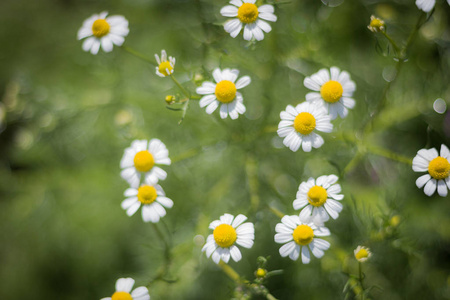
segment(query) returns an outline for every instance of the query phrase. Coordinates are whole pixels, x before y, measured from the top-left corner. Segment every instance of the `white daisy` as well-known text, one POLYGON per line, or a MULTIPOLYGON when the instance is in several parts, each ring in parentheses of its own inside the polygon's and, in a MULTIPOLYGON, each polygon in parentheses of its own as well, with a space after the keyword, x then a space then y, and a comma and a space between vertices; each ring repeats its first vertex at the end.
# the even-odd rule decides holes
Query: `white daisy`
POLYGON ((245 114, 246 108, 243 103, 243 97, 241 93, 237 91, 237 90, 245 87, 250 84, 251 80, 249 76, 243 76, 235 83, 239 74, 239 70, 235 69, 225 69, 222 71, 217 67, 213 72, 213 77, 216 83, 210 82, 203 82, 201 86, 196 89, 196 94, 204 95, 199 102, 200 107, 206 107, 206 111, 208 114, 212 114, 220 104, 220 116, 223 120, 229 115, 231 119, 237 119, 240 114, 245 114))
MULTIPOLYGON (((435 0, 416 0, 416 6, 421 10, 427 13, 431 11, 434 8, 435 4, 435 0)), ((450 2, 449 3, 450 5, 450 2)))
POLYGON ((354 251, 354 255, 356 259, 360 262, 366 262, 372 255, 372 254, 369 248, 362 246, 358 246, 354 251))
POLYGON ((228 21, 223 25, 226 32, 230 33, 231 37, 235 38, 240 32, 244 25, 244 39, 250 41, 253 37, 259 41, 264 39, 264 35, 263 31, 267 33, 271 31, 271 26, 263 20, 274 22, 278 19, 274 14, 274 7, 271 5, 263 5, 259 7, 255 5, 256 0, 231 0, 229 5, 222 8, 220 12, 224 17, 233 17, 234 19, 228 21))
POLYGON ((137 188, 141 181, 141 174, 144 174, 146 183, 151 184, 156 184, 159 180, 163 180, 167 177, 167 173, 154 164, 170 165, 171 161, 168 155, 168 151, 165 145, 158 139, 153 139, 148 142, 145 140, 136 140, 132 142, 131 147, 126 148, 120 163, 121 170, 121 177, 127 181, 132 188, 137 188))
POLYGON ((295 210, 302 209, 299 216, 302 220, 306 220, 310 219, 313 223, 319 224, 328 221, 330 215, 334 220, 338 217, 343 207, 339 201, 345 197, 341 194, 341 186, 336 183, 339 178, 335 175, 326 175, 318 177, 316 181, 314 178, 309 178, 307 182, 302 182, 299 187, 296 198, 293 202, 293 207, 295 210))
POLYGON ((166 211, 164 207, 169 208, 173 207, 173 201, 165 196, 165 192, 160 185, 144 184, 137 189, 135 188, 129 188, 124 192, 124 196, 128 197, 122 202, 121 206, 126 212, 128 216, 132 216, 143 204, 142 213, 142 217, 145 223, 146 222, 158 223, 160 219, 166 215, 166 211))
POLYGON ((171 56, 167 59, 167 55, 165 50, 161 50, 161 59, 156 53, 155 56, 158 65, 156 68, 156 74, 161 77, 164 77, 174 73, 175 60, 176 62, 175 58, 171 56))
POLYGON ((210 223, 209 228, 214 230, 213 233, 208 236, 206 243, 202 249, 202 252, 206 252, 207 257, 211 256, 213 260, 217 265, 221 259, 225 263, 229 262, 230 257, 237 262, 241 260, 242 256, 240 251, 236 244, 246 248, 251 248, 253 245, 255 236, 254 233, 254 225, 250 222, 242 223, 248 218, 241 214, 235 217, 229 214, 223 214, 218 221, 216 220, 210 223))
POLYGON ((303 151, 310 152, 312 147, 317 148, 321 147, 324 142, 323 138, 314 131, 328 132, 328 133, 332 131, 333 127, 330 116, 327 113, 325 109, 321 104, 315 103, 303 102, 295 107, 288 105, 285 110, 280 113, 281 120, 278 126, 277 132, 280 137, 284 137, 283 144, 295 152, 302 146, 303 151))
POLYGON ((116 281, 116 292, 110 297, 103 298, 100 300, 150 300, 150 296, 148 290, 145 286, 138 287, 132 291, 131 291, 135 282, 135 280, 131 278, 121 278, 116 281))
POLYGON ((78 32, 78 40, 87 39, 83 42, 82 49, 87 52, 89 51, 95 55, 99 52, 100 45, 104 52, 111 52, 113 49, 113 45, 121 46, 129 32, 128 25, 128 21, 122 16, 118 15, 107 17, 108 12, 103 12, 99 14, 96 14, 85 20, 78 32))
POLYGON ((447 188, 450 189, 450 152, 446 145, 441 144, 440 156, 435 148, 429 149, 421 149, 413 159, 412 168, 414 172, 427 172, 429 173, 419 177, 416 181, 416 185, 420 189, 425 186, 424 190, 425 194, 429 196, 433 195, 437 188, 437 190, 439 195, 443 197, 447 196, 448 192, 447 188))
POLYGON ((301 252, 302 262, 307 265, 310 261, 310 250, 315 257, 320 258, 324 255, 324 251, 330 248, 330 242, 315 237, 329 236, 330 232, 326 227, 318 226, 313 223, 307 223, 302 221, 298 216, 294 215, 292 216, 285 216, 281 219, 281 223, 278 223, 275 228, 276 233, 275 236, 275 242, 282 244, 284 244, 279 250, 280 255, 283 257, 289 256, 293 261, 297 260, 301 252))
POLYGON ((304 86, 311 90, 316 91, 317 92, 311 92, 306 95, 306 100, 310 102, 316 102, 324 104, 333 121, 338 115, 342 118, 346 117, 348 113, 348 109, 352 109, 355 105, 355 101, 352 97, 356 87, 355 83, 350 79, 350 75, 345 71, 341 71, 336 67, 331 67, 329 71, 326 69, 321 69, 316 73, 304 79, 304 86))

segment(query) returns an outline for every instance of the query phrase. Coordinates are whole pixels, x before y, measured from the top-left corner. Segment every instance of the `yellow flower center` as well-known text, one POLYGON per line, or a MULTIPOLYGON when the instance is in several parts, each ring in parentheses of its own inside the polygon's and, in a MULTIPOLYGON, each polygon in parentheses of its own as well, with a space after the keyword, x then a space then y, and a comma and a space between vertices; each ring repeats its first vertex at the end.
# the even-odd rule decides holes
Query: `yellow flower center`
POLYGON ((213 234, 215 241, 219 246, 223 248, 227 248, 233 245, 237 238, 237 234, 235 229, 230 225, 226 224, 223 224, 219 225, 214 229, 213 234))
POLYGON ((327 193, 326 189, 320 186, 315 185, 308 191, 307 196, 308 200, 310 204, 317 207, 321 206, 326 202, 327 198, 327 193))
POLYGON ((245 3, 239 7, 238 12, 238 19, 243 23, 251 23, 255 22, 259 14, 257 6, 254 4, 249 3, 245 3))
POLYGON ((367 250, 363 248, 362 248, 355 254, 355 258, 358 260, 362 259, 363 258, 368 258, 369 254, 367 250))
POLYGON ((93 22, 92 29, 93 35, 98 38, 100 38, 108 34, 110 30, 110 26, 108 22, 104 19, 99 19, 93 22))
POLYGON ((315 117, 311 114, 307 112, 303 112, 299 114, 295 117, 294 123, 294 127, 296 131, 302 133, 300 134, 306 135, 310 134, 314 129, 316 126, 316 122, 315 117))
POLYGON ((228 103, 232 102, 235 98, 237 89, 234 83, 230 81, 226 80, 223 80, 218 83, 217 84, 215 90, 215 94, 218 100, 223 103, 228 103))
POLYGON ((293 238, 296 243, 303 246, 307 245, 312 241, 314 237, 314 233, 311 227, 307 225, 300 225, 294 230, 293 234, 293 238))
POLYGON ((154 202, 156 200, 157 196, 157 192, 154 186, 144 185, 140 187, 139 187, 137 196, 139 201, 143 204, 150 204, 154 202))
POLYGON ((170 75, 171 74, 173 69, 169 61, 164 61, 159 65, 158 69, 160 73, 166 76, 170 75), (166 71, 167 69, 169 72, 169 73, 166 71))
POLYGON ((429 163, 428 170, 429 174, 434 178, 438 180, 447 178, 450 174, 450 164, 449 162, 446 158, 439 156, 435 158, 429 163))
POLYGON ((258 268, 256 272, 256 276, 260 278, 265 277, 267 273, 268 272, 264 269, 260 268, 258 268))
POLYGON ((377 18, 375 18, 371 20, 370 25, 371 27, 378 28, 378 29, 383 26, 384 26, 384 22, 381 20, 377 18))
POLYGON ((137 170, 141 172, 147 172, 151 169, 153 168, 155 162, 153 156, 149 151, 145 150, 137 153, 136 154, 134 158, 134 165, 137 170))
POLYGON ((131 300, 133 299, 131 295, 129 293, 121 291, 117 292, 116 292, 113 294, 111 299, 114 300, 131 300))
POLYGON ((331 80, 322 85, 322 86, 320 90, 320 93, 322 97, 326 102, 333 103, 337 102, 342 96, 343 94, 343 89, 342 85, 338 82, 333 80, 331 80))

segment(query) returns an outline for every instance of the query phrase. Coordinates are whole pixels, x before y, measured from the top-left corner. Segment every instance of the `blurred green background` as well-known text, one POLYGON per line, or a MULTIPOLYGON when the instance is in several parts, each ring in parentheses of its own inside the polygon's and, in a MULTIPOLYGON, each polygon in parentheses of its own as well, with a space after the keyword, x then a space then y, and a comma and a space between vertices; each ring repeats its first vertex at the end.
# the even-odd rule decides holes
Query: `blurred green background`
MULTIPOLYGON (((280 220, 268 207, 274 207, 287 214, 296 214, 292 206, 299 183, 323 174, 339 174, 357 153, 355 145, 342 139, 342 132, 353 136, 374 110, 387 81, 392 80, 395 62, 385 39, 367 30, 371 13, 384 18, 390 35, 400 44, 404 43, 421 13, 411 1, 346 1, 336 7, 327 7, 319 1, 295 1, 276 5, 278 20, 262 42, 249 46, 240 35, 234 40, 222 29, 225 18, 218 13, 227 1, 117 0, 108 1, 78 0, 1 0, 0 7, 0 299, 99 299, 113 294, 116 279, 129 276, 136 279, 136 286, 148 284, 163 263, 163 245, 150 224, 143 223, 139 213, 129 219, 120 206, 127 183, 120 178, 119 162, 124 150, 135 139, 159 138, 167 145, 173 164, 166 168, 169 177, 160 184, 175 204, 164 219, 173 241, 170 277, 178 280, 174 284, 156 280, 149 288, 152 299, 231 299, 235 285, 201 250, 204 238, 209 234, 208 224, 224 213, 245 213, 256 226, 256 240, 252 249, 243 251, 243 261, 229 263, 243 277, 253 281, 257 256, 270 256, 267 269, 283 269, 285 274, 270 278, 266 286, 279 299, 345 299, 342 291, 349 274, 358 272, 352 251, 360 244, 370 246, 374 258, 364 265, 367 286, 378 285, 372 292, 372 299, 450 299, 450 200, 438 196, 428 197, 414 185, 419 174, 413 172, 410 165, 365 152, 358 164, 340 180, 345 195, 343 211, 338 219, 329 221, 331 247, 321 260, 315 259, 307 266, 278 255, 279 245, 273 242, 274 227, 280 220), (247 113, 235 121, 208 115, 193 100, 182 125, 177 124, 181 115, 165 108, 164 96, 179 93, 171 79, 157 77, 152 66, 116 47, 112 53, 94 56, 82 51, 76 33, 85 19, 104 10, 125 16, 130 21, 130 33, 124 44, 150 57, 164 49, 177 59, 175 74, 186 88, 195 91, 194 76, 200 74, 207 80, 215 67, 233 67, 252 77, 252 84, 242 90, 247 113), (302 84, 304 78, 322 68, 334 65, 348 71, 357 85, 356 106, 346 119, 334 121, 334 133, 321 135, 327 140, 323 147, 310 153, 290 152, 275 133, 280 113, 287 105, 301 102, 308 91, 302 84)), ((450 145, 450 114, 437 114, 432 106, 436 99, 450 100, 450 10, 446 1, 437 1, 436 11, 418 33, 401 72, 388 94, 387 104, 364 141, 374 147, 382 147, 411 159, 419 149, 450 145)))

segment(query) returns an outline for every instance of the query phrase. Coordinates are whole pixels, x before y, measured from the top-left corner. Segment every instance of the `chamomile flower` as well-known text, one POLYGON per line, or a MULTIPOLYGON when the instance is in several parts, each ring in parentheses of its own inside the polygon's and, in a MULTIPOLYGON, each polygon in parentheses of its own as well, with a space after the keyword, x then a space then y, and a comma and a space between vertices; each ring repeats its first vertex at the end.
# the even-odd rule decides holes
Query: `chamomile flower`
POLYGON ((450 152, 446 145, 441 144, 440 156, 435 148, 429 149, 421 149, 413 159, 412 166, 413 171, 418 172, 428 172, 428 174, 422 175, 416 181, 416 185, 420 190, 423 186, 425 195, 432 196, 437 189, 439 196, 446 197, 450 188, 450 152))
POLYGON ((228 21, 223 25, 226 32, 230 33, 231 37, 235 38, 240 32, 244 25, 244 34, 243 32, 244 39, 250 41, 253 37, 258 41, 264 40, 264 35, 263 31, 267 33, 271 31, 271 26, 263 20, 274 22, 278 19, 274 14, 274 7, 271 5, 265 5, 259 6, 255 5, 256 0, 231 0, 229 5, 222 8, 220 12, 224 17, 233 17, 234 19, 228 21))
POLYGON ((317 103, 302 102, 295 107, 288 105, 285 110, 280 113, 281 120, 278 126, 277 132, 280 137, 284 137, 283 144, 295 152, 302 146, 303 151, 310 152, 312 147, 317 148, 321 147, 323 145, 324 141, 322 137, 315 132, 318 131, 330 133, 333 128, 333 126, 330 121, 331 119, 322 105, 317 103))
POLYGON ((77 35, 78 36, 78 40, 85 39, 82 45, 82 49, 87 52, 90 52, 95 55, 99 52, 100 45, 104 52, 111 52, 113 49, 113 45, 121 46, 129 32, 128 25, 128 21, 122 16, 118 15, 107 17, 108 13, 106 11, 99 14, 96 14, 85 20, 77 35))
MULTIPOLYGON (((416 0, 416 6, 421 10, 427 13, 431 11, 434 8, 435 4, 435 0, 416 0)), ((450 5, 450 2, 449 3, 450 5)))
POLYGON ((217 67, 212 73, 215 83, 211 82, 203 82, 201 86, 196 89, 196 94, 204 95, 199 102, 200 107, 206 107, 206 112, 211 115, 218 107, 220 104, 220 116, 223 120, 229 115, 231 119, 237 119, 240 114, 245 114, 246 108, 243 103, 243 97, 241 93, 237 91, 237 90, 245 87, 250 84, 251 80, 249 76, 244 76, 237 80, 240 71, 236 69, 227 69, 221 70, 217 67))
POLYGON ((145 140, 136 140, 132 142, 131 147, 126 148, 120 163, 121 170, 121 177, 127 181, 132 188, 137 188, 141 181, 141 176, 143 173, 146 182, 149 184, 156 184, 160 180, 164 180, 167 176, 167 172, 155 165, 170 165, 171 161, 168 155, 168 151, 164 143, 163 143, 158 139, 153 139, 148 142, 145 140))
POLYGON ((356 259, 360 262, 366 262, 372 255, 369 248, 362 246, 358 246, 354 251, 354 255, 356 259))
POLYGON ((368 25, 368 29, 373 32, 380 32, 385 30, 385 23, 382 19, 378 18, 373 15, 370 18, 370 24, 368 25))
POLYGON ((304 86, 311 90, 316 91, 306 94, 306 100, 309 102, 315 102, 324 104, 325 107, 332 118, 332 120, 337 118, 338 114, 342 118, 346 117, 348 113, 348 109, 352 109, 355 105, 355 100, 351 98, 356 88, 355 83, 350 79, 350 75, 345 71, 341 72, 339 68, 335 67, 331 67, 330 70, 324 69, 319 70, 318 72, 304 79, 304 86))
POLYGON ((276 233, 275 236, 275 242, 282 244, 284 244, 279 250, 280 255, 283 257, 289 256, 290 259, 297 260, 301 253, 302 262, 307 265, 310 261, 310 250, 315 257, 320 258, 324 255, 324 251, 330 248, 330 243, 317 237, 329 236, 330 232, 326 227, 318 226, 313 223, 309 223, 305 222, 296 215, 285 216, 281 219, 281 223, 278 223, 275 228, 276 233))
POLYGON ((325 175, 317 178, 317 181, 313 178, 309 178, 307 182, 302 182, 299 187, 296 198, 293 202, 293 207, 295 210, 302 209, 299 215, 301 219, 306 220, 310 219, 314 223, 319 224, 328 221, 330 215, 334 220, 338 217, 343 207, 339 201, 345 197, 341 194, 341 186, 336 183, 339 178, 335 175, 325 175))
POLYGON ((170 75, 174 72, 175 61, 176 61, 174 57, 171 56, 167 57, 166 51, 162 49, 161 54, 161 59, 156 53, 155 56, 158 65, 156 68, 156 74, 161 77, 164 77, 170 75))
POLYGON ((138 287, 132 291, 133 286, 135 282, 135 280, 131 278, 121 278, 116 281, 115 289, 116 287, 116 292, 110 297, 103 298, 100 300, 150 300, 150 296, 148 290, 145 286, 138 287))
POLYGON ((242 256, 240 251, 236 244, 245 248, 252 248, 254 241, 254 225, 250 222, 242 223, 247 220, 247 217, 241 214, 235 217, 229 214, 223 214, 218 221, 216 220, 210 223, 209 228, 213 230, 213 234, 208 235, 206 243, 202 249, 202 252, 206 252, 206 256, 211 258, 217 265, 221 260, 225 263, 229 262, 230 257, 236 262, 241 260, 242 256))
POLYGON ((160 185, 144 184, 137 188, 129 188, 123 193, 126 198, 121 205, 126 212, 128 216, 132 216, 142 205, 142 217, 145 223, 146 222, 158 223, 160 219, 166 215, 166 211, 165 208, 171 208, 173 205, 173 201, 165 196, 165 192, 160 185))

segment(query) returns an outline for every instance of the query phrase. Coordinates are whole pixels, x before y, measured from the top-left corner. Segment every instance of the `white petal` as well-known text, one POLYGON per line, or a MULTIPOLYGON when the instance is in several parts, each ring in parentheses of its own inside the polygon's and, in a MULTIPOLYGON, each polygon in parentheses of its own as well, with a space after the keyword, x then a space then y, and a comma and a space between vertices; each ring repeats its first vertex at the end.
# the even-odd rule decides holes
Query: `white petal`
POLYGON ((429 196, 433 195, 436 190, 437 186, 437 184, 436 179, 432 178, 431 180, 426 183, 424 190, 425 194, 429 196))
POLYGON ((300 209, 306 205, 308 204, 308 200, 306 199, 295 199, 293 202, 293 207, 295 210, 299 210, 300 209))
POLYGON ((276 243, 284 244, 285 243, 289 242, 293 240, 293 237, 292 232, 290 233, 279 233, 275 234, 274 239, 276 243))
POLYGON ((264 32, 268 33, 270 32, 272 28, 271 27, 268 23, 262 20, 258 19, 256 22, 256 25, 264 31, 264 32))
POLYGON ((236 262, 240 261, 242 257, 241 253, 237 246, 233 245, 230 248, 230 250, 231 258, 236 262))
POLYGON ((131 278, 121 278, 116 281, 116 291, 121 291, 125 292, 130 293, 135 282, 135 280, 131 278))
POLYGON ((213 71, 213 77, 216 82, 217 83, 218 83, 223 80, 222 75, 221 69, 217 68, 213 71))
POLYGON ((309 250, 307 246, 303 246, 301 250, 302 263, 304 264, 308 264, 310 261, 310 255, 309 250))
POLYGON ((143 300, 144 299, 150 299, 149 295, 147 294, 149 293, 147 288, 143 286, 139 287, 138 287, 132 291, 131 295, 133 299, 134 300, 138 298, 143 300))
POLYGON ((258 16, 260 18, 268 21, 275 22, 277 21, 277 16, 273 15, 275 14, 265 12, 261 12, 258 16))
POLYGON ((342 102, 345 107, 350 109, 354 108, 355 104, 355 100, 351 98, 343 97, 340 101, 342 102))
POLYGON ((294 251, 296 245, 297 244, 293 241, 282 246, 279 250, 279 252, 282 257, 286 257, 287 256, 293 251, 294 251))
POLYGON ((299 245, 295 245, 295 246, 294 250, 290 253, 289 258, 295 261, 297 260, 300 254, 300 247, 299 245))
POLYGON ((96 41, 96 38, 95 37, 91 37, 85 40, 84 41, 82 45, 82 49, 87 52, 91 49, 93 45, 96 41))
POLYGON ((93 45, 92 43, 92 47, 90 49, 90 53, 94 55, 96 55, 98 52, 100 48, 101 43, 100 42, 98 39, 95 39, 93 45))
POLYGON ((215 84, 211 82, 203 82, 201 86, 196 89, 196 93, 202 95, 214 94, 215 92, 216 84, 215 84))
POLYGON ((443 197, 446 197, 448 193, 447 187, 445 181, 443 180, 438 180, 437 189, 439 195, 443 197))
POLYGON ((239 214, 239 215, 235 217, 231 225, 233 228, 237 228, 240 225, 247 220, 247 217, 241 214, 239 214))
POLYGON ((432 177, 428 174, 427 174, 420 176, 416 181, 416 185, 420 190, 431 178, 432 177))
POLYGON ((216 100, 214 101, 206 107, 206 112, 207 114, 211 114, 216 110, 219 105, 219 102, 216 100))
POLYGON ((251 40, 253 35, 251 29, 251 28, 248 24, 244 26, 244 32, 243 36, 245 40, 249 41, 251 40))
POLYGON ((233 17, 237 16, 238 12, 238 8, 234 6, 228 5, 224 7, 220 10, 220 12, 221 14, 226 17, 233 17))
POLYGON ((162 205, 167 208, 169 208, 173 207, 173 201, 169 198, 162 196, 158 196, 156 200, 162 205))
POLYGON ((237 89, 241 89, 241 88, 245 87, 251 83, 251 78, 248 76, 244 76, 242 77, 237 81, 236 86, 237 89))
POLYGON ((220 116, 223 120, 224 119, 228 116, 228 105, 227 103, 223 103, 222 105, 221 103, 220 110, 220 116))
POLYGON ((259 7, 258 6, 258 11, 259 13, 263 12, 268 13, 274 13, 274 7, 271 5, 269 5, 265 4, 267 5, 263 5, 259 7))
POLYGON ((315 257, 320 258, 324 255, 324 251, 320 249, 320 248, 315 245, 315 241, 314 240, 308 245, 311 251, 315 257))
POLYGON ((139 201, 135 201, 127 210, 126 212, 128 216, 130 216, 134 215, 139 208, 140 208, 141 204, 139 201))
POLYGON ((445 158, 450 161, 450 151, 446 145, 442 144, 441 147, 440 152, 440 156, 445 158))
POLYGON ((329 249, 330 245, 330 243, 329 242, 319 238, 314 238, 314 246, 322 250, 326 250, 329 249))
POLYGON ((103 50, 103 51, 107 52, 111 52, 113 49, 113 44, 109 37, 107 36, 106 36, 101 39, 101 46, 103 50))
POLYGON ((220 217, 220 221, 224 224, 226 224, 231 225, 233 220, 233 216, 231 214, 227 214, 227 213, 225 214, 220 217))
POLYGON ((312 205, 308 205, 300 212, 299 216, 300 220, 305 220, 303 221, 309 220, 312 214, 313 207, 312 205))
POLYGON ((126 210, 131 207, 134 203, 138 201, 138 198, 136 197, 130 197, 132 198, 128 198, 123 201, 122 200, 121 207, 125 210, 126 210))

